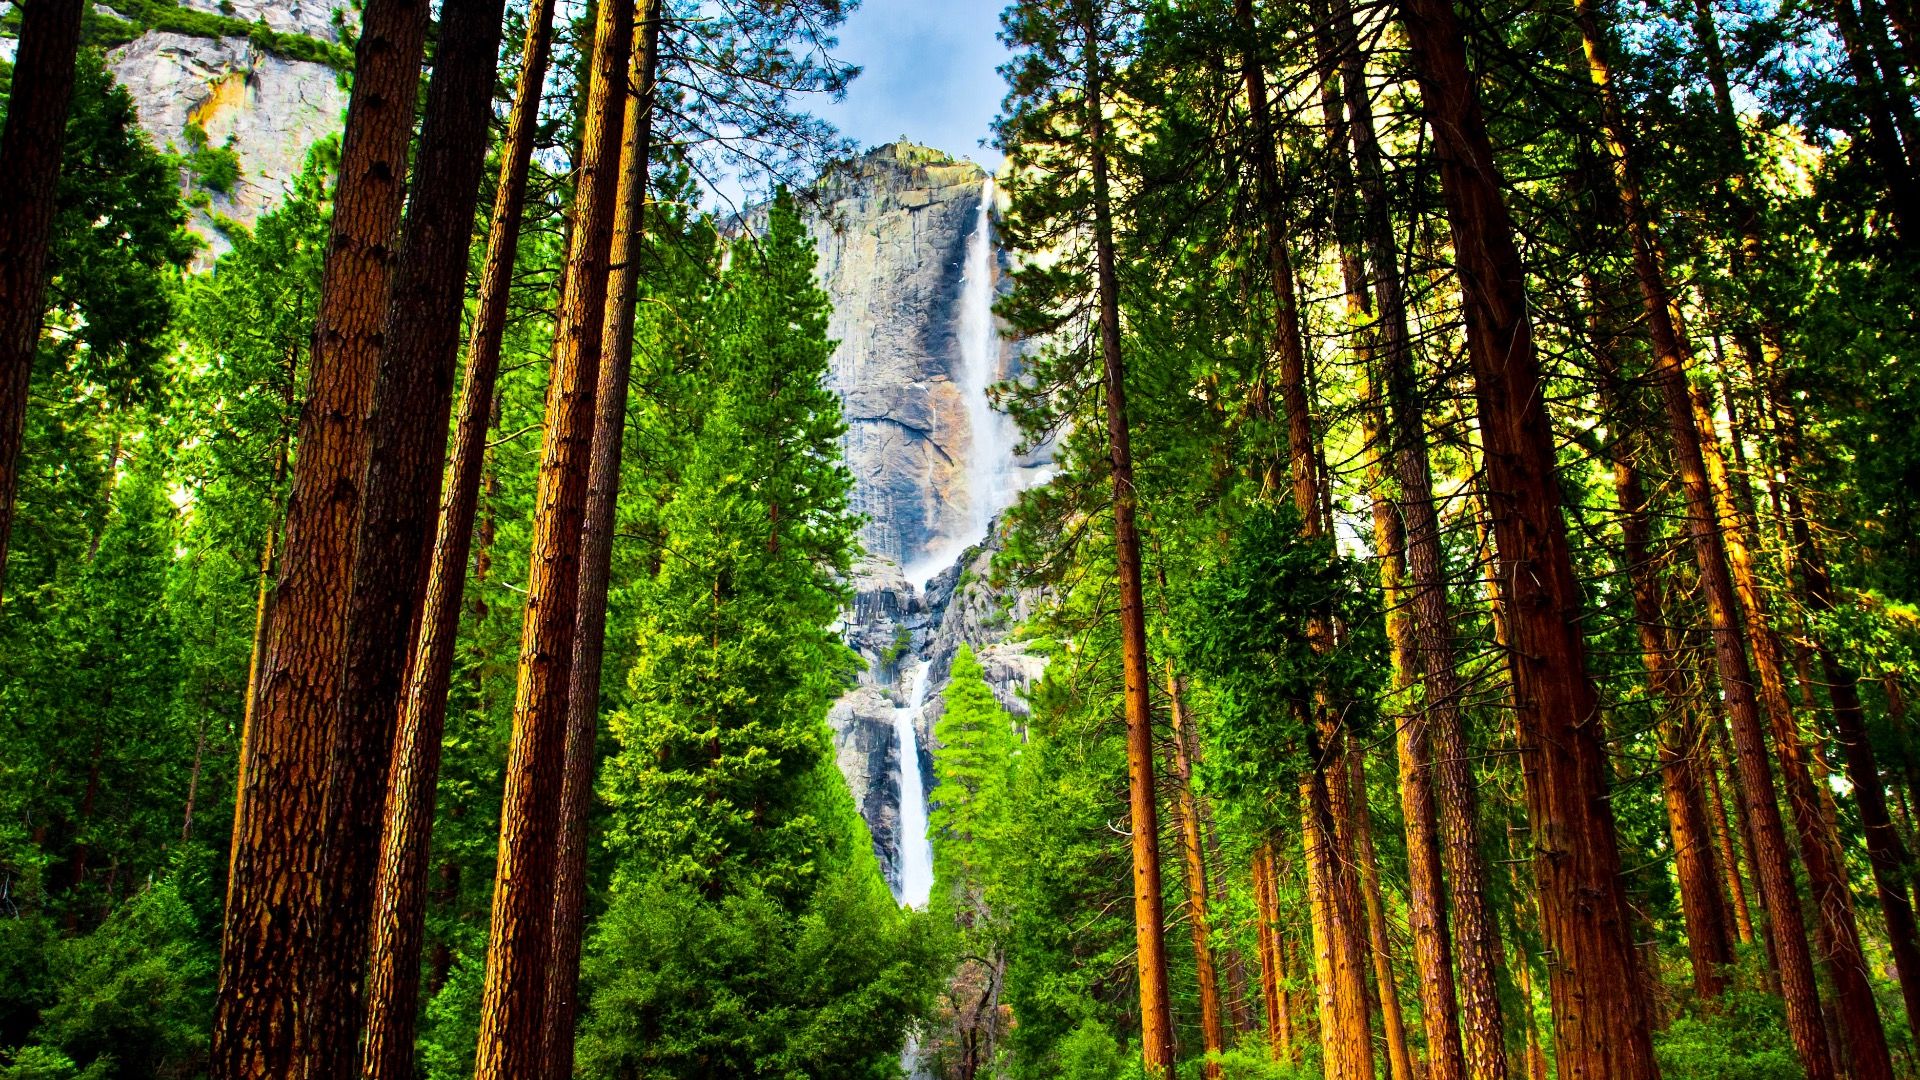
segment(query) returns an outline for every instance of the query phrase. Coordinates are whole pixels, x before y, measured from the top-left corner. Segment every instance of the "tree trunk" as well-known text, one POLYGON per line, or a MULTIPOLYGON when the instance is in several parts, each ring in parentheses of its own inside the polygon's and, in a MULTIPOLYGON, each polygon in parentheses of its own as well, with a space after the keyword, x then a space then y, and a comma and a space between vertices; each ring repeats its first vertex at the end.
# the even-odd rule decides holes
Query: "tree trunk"
POLYGON ((459 418, 404 695, 400 701, 387 792, 369 951, 363 1074, 368 1080, 411 1080, 431 834, 448 689, 472 543, 477 503, 532 148, 549 58, 553 0, 536 0, 528 12, 522 64, 507 133, 476 313, 469 343, 459 418))
POLYGON ((1721 889, 1712 860, 1713 842, 1695 766, 1704 742, 1686 705, 1673 659, 1674 646, 1663 607, 1652 553, 1648 504, 1631 449, 1623 436, 1610 439, 1616 495, 1621 512, 1622 551, 1648 683, 1660 712, 1659 754, 1664 800, 1673 848, 1695 990, 1703 999, 1718 999, 1726 990, 1725 968, 1734 962, 1721 889))
POLYGON ((316 939, 315 968, 305 1007, 315 1026, 309 1045, 309 1077, 346 1079, 358 1075, 364 975, 394 730, 431 555, 432 510, 439 495, 475 208, 485 162, 504 0, 448 0, 441 8, 437 46, 414 167, 431 182, 416 185, 404 225, 399 268, 395 274, 368 427, 371 443, 347 606, 344 671, 336 708, 320 885, 326 898, 316 939))
POLYGON ((575 218, 547 400, 547 428, 538 484, 517 693, 505 787, 476 1070, 477 1080, 499 1080, 540 1075, 545 1063, 543 1039, 558 824, 580 577, 580 538, 585 515, 608 283, 634 15, 633 0, 602 0, 597 18, 593 70, 574 209, 575 218))
MULTIPOLYGON (((1170 703, 1173 731, 1176 829, 1179 834, 1188 895, 1189 925, 1195 957, 1204 1052, 1213 1057, 1226 1049, 1218 975, 1210 935, 1208 875, 1205 864, 1199 803, 1192 786, 1192 734, 1186 713, 1184 685, 1169 661, 1166 666, 1165 687, 1170 703)), ((1220 1076, 1219 1062, 1210 1060, 1204 1065, 1207 1077, 1220 1076)))
POLYGON ((1261 968, 1262 991, 1270 1056, 1276 1062, 1293 1061, 1293 1034, 1286 996, 1284 962, 1280 937, 1276 872, 1272 841, 1268 839, 1257 848, 1252 859, 1252 871, 1256 918, 1256 938, 1261 968))
POLYGON ((1512 648, 1509 652, 1545 943, 1554 955, 1549 981, 1559 1073, 1563 1080, 1639 1080, 1657 1075, 1619 876, 1620 862, 1607 788, 1598 705, 1579 628, 1580 596, 1563 519, 1553 440, 1526 308, 1526 282, 1453 0, 1402 0, 1400 7, 1435 146, 1462 288, 1501 581, 1508 583, 1512 648))
POLYGON ((1382 1013, 1382 1031, 1387 1047, 1391 1080, 1413 1080, 1416 1073, 1406 1034, 1404 1017, 1394 975, 1396 957, 1382 897, 1379 866, 1367 800, 1364 750, 1356 747, 1349 754, 1354 851, 1358 867, 1376 986, 1382 1013))
POLYGON ((1737 604, 1728 572, 1727 552, 1702 456, 1700 429, 1696 426, 1687 385, 1688 356, 1662 268, 1648 208, 1643 201, 1600 29, 1586 0, 1575 0, 1574 8, 1592 80, 1601 95, 1606 147, 1611 161, 1619 203, 1625 218, 1652 345, 1654 380, 1664 403, 1673 444, 1673 458, 1687 502, 1687 524, 1698 563, 1712 628, 1721 683, 1734 716, 1736 740, 1761 859, 1762 887, 1766 890, 1786 998, 1789 1028, 1810 1078, 1822 1080, 1832 1074, 1832 1063, 1818 1026, 1818 1000, 1785 848, 1784 834, 1767 766, 1750 672, 1739 636, 1737 604))
MULTIPOLYGON (((1329 1080, 1356 1080, 1373 1076, 1371 1039, 1368 1035, 1365 948, 1357 891, 1350 886, 1352 861, 1342 849, 1342 833, 1333 815, 1334 777, 1344 777, 1338 753, 1340 743, 1331 710, 1322 702, 1312 720, 1322 752, 1313 752, 1312 775, 1301 780, 1310 906, 1314 915, 1317 979, 1323 1013, 1321 1034, 1329 1080)), ((1272 304, 1272 349, 1277 357, 1287 439, 1292 498, 1306 536, 1322 533, 1322 509, 1307 392, 1305 355, 1301 340, 1283 198, 1279 185, 1277 147, 1269 113, 1268 91, 1251 0, 1236 0, 1236 18, 1244 44, 1243 75, 1252 129, 1254 162, 1272 304)), ((1316 615, 1308 632, 1317 653, 1333 648, 1331 620, 1316 615)))
POLYGON ((1703 763, 1711 805, 1710 821, 1719 853, 1720 877, 1727 887, 1737 940, 1741 944, 1751 944, 1756 937, 1740 863, 1733 839, 1721 777, 1723 764, 1718 752, 1716 735, 1707 734, 1696 718, 1696 730, 1701 732, 1699 747, 1705 757, 1703 763))
POLYGON ((214 1078, 302 1076, 305 1056, 314 1049, 303 1003, 313 979, 328 976, 314 968, 316 937, 330 901, 321 867, 336 702, 345 668, 345 615, 369 444, 366 420, 380 363, 428 14, 425 0, 369 0, 364 12, 340 164, 288 509, 285 543, 241 791, 210 1070, 214 1078))
MULTIPOLYGON (((1814 645, 1826 682, 1837 738, 1860 818, 1896 974, 1902 993, 1910 1032, 1920 1041, 1920 942, 1916 941, 1915 912, 1906 890, 1915 866, 1894 824, 1886 797, 1886 789, 1869 735, 1859 691, 1859 675, 1822 640, 1814 645)), ((1837 612, 1838 604, 1827 565, 1798 488, 1788 484, 1786 494, 1801 587, 1811 612, 1837 612)), ((1797 418, 1781 393, 1773 395, 1772 407, 1787 468, 1795 475, 1809 465, 1802 452, 1797 418)))
POLYGON ((4 597, 6 560, 16 499, 32 366, 44 323, 52 230, 84 8, 83 0, 21 0, 22 16, 4 130, 0 135, 0 231, 0 597, 4 597))
MULTIPOLYGON (((1722 580, 1729 576, 1752 651, 1762 706, 1770 722, 1782 778, 1800 841, 1800 852, 1816 904, 1820 931, 1827 944, 1820 952, 1835 988, 1835 1002, 1845 1037, 1850 1073, 1856 1080, 1879 1080, 1892 1075, 1891 1061, 1855 919, 1844 859, 1825 811, 1786 691, 1781 647, 1772 627, 1747 543, 1743 519, 1733 501, 1724 460, 1706 401, 1699 388, 1681 388, 1695 425, 1712 523, 1709 527, 1722 542, 1725 559, 1722 580)), ((1738 633, 1729 626, 1735 650, 1739 647, 1738 633)), ((1783 982, 1788 957, 1781 951, 1783 982)), ((1769 899, 1770 916, 1780 912, 1769 899)), ((1751 700, 1751 684, 1744 693, 1751 700)))
POLYGON ((1367 487, 1373 492, 1372 515, 1375 546, 1380 566, 1387 638, 1391 647, 1395 700, 1407 703, 1404 715, 1394 715, 1399 784, 1408 863, 1408 919, 1418 973, 1430 1080, 1463 1080, 1467 1071, 1457 1023, 1458 1005, 1453 975, 1453 954, 1431 775, 1427 712, 1408 701, 1417 675, 1418 650, 1406 601, 1403 525, 1391 497, 1382 457, 1385 449, 1384 418, 1377 394, 1370 389, 1366 395, 1367 487))
POLYGON ((651 155, 653 104, 662 0, 647 0, 643 17, 635 26, 630 79, 635 92, 624 117, 619 186, 610 256, 612 279, 608 294, 581 551, 573 662, 568 693, 567 720, 544 1022, 542 1028, 548 1077, 572 1077, 577 983, 586 891, 588 818, 592 802, 610 567, 619 490, 640 263, 645 245, 645 205, 651 155))
POLYGON ((1166 968, 1162 883, 1159 856, 1140 540, 1136 521, 1137 505, 1126 403, 1104 116, 1104 71, 1099 44, 1100 27, 1094 4, 1083 0, 1079 5, 1084 35, 1086 123, 1090 146, 1097 276, 1099 340, 1103 359, 1112 478, 1116 568, 1118 579, 1128 741, 1132 868, 1144 1066, 1149 1077, 1172 1077, 1174 1066, 1173 1030, 1166 968))

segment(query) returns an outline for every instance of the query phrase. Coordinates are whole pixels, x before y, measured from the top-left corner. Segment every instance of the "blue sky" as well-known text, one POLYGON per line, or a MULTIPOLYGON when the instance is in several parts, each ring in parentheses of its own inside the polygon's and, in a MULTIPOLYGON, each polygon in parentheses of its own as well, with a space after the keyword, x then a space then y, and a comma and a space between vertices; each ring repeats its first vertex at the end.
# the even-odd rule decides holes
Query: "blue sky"
POLYGON ((887 143, 901 136, 996 168, 1001 155, 979 142, 990 137, 990 127, 1005 91, 997 69, 1008 54, 996 37, 1003 0, 863 0, 841 29, 838 57, 865 69, 841 103, 821 103, 818 112, 865 148, 887 143))

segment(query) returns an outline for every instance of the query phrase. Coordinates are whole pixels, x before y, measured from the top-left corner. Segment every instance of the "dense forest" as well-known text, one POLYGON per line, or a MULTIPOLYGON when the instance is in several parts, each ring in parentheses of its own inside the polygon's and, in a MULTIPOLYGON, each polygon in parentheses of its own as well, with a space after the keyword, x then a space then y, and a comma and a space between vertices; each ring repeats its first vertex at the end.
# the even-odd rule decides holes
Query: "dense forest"
POLYGON ((1057 468, 994 526, 992 589, 1033 600, 1013 635, 1049 662, 1011 713, 963 647, 943 694, 929 788, 935 888, 924 910, 897 903, 834 756, 826 715, 863 663, 841 638, 861 550, 808 205, 818 175, 852 149, 809 110, 859 75, 832 51, 853 0, 363 0, 342 135, 313 147, 297 183, 202 273, 187 218, 197 192, 234 181, 221 147, 154 148, 102 58, 116 29, 82 0, 13 0, 17 51, 0 81, 0 1078, 1160 1078, 1877 1080, 1920 1075, 1920 737, 1908 715, 1920 663, 1920 51, 1913 0, 1018 0, 1006 9, 998 239, 1014 258, 996 310, 1023 363, 993 395, 1057 468), (715 193, 745 189, 767 197, 741 213, 715 193))

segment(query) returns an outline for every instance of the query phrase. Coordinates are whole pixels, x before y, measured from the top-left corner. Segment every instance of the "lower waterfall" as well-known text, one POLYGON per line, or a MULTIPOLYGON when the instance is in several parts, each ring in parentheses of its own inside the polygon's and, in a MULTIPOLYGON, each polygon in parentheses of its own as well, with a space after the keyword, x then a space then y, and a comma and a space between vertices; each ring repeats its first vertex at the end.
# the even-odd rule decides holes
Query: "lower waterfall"
POLYGON ((916 663, 907 678, 904 695, 907 703, 895 711, 894 725, 898 757, 899 827, 899 883, 895 898, 906 907, 923 908, 927 905, 933 885, 933 855, 928 833, 928 812, 915 725, 928 696, 930 661, 922 659, 916 663))

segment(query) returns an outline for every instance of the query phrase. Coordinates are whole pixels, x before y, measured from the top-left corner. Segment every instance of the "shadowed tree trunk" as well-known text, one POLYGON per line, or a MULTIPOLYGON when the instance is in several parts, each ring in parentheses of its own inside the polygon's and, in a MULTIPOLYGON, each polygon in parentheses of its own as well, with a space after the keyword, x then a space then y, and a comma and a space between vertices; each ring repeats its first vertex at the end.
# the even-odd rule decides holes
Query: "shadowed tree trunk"
POLYGON ((6 561, 15 504, 32 367, 44 320, 53 219, 73 88, 84 4, 81 0, 20 0, 21 22, 4 130, 0 135, 0 273, 0 597, 4 596, 6 561))
POLYGON ((557 834, 580 577, 580 537, 585 515, 615 213, 634 14, 633 0, 603 0, 598 11, 592 76, 575 194, 574 221, 547 398, 547 427, 539 473, 518 681, 504 795, 476 1069, 476 1080, 508 1080, 541 1075, 545 1062, 543 1039, 557 834))
POLYGON ((1399 6, 1434 143, 1461 284, 1500 575, 1507 584, 1512 647, 1509 651, 1544 941, 1556 958, 1549 977, 1559 1075, 1566 1080, 1649 1080, 1657 1074, 1620 881, 1620 861, 1607 787, 1598 703, 1578 625, 1581 603, 1562 511, 1552 432, 1540 390, 1541 375, 1527 312, 1525 276, 1453 0, 1401 0, 1399 6))
POLYGON ((1261 968, 1261 979, 1269 1052, 1273 1061, 1286 1062, 1293 1059, 1293 1034, 1286 996, 1284 962, 1280 937, 1276 869, 1272 843, 1269 839, 1257 848, 1252 859, 1252 871, 1256 918, 1256 937, 1261 968))
POLYGON ((335 715, 321 880, 326 898, 316 942, 316 966, 305 1007, 315 1019, 308 1065, 310 1078, 346 1078, 358 1075, 363 979, 396 717, 431 554, 430 538, 441 479, 475 209, 485 161, 504 0, 445 0, 415 167, 430 182, 415 185, 405 223, 368 427, 371 443, 347 609, 343 674, 335 715))
POLYGON ((544 1023, 546 1076, 573 1076, 574 1027, 587 867, 587 823, 592 799, 610 568, 620 481, 640 262, 645 245, 645 206, 651 154, 655 78, 662 0, 648 0, 635 29, 630 81, 635 96, 628 103, 623 125, 620 174, 610 258, 612 278, 606 306, 592 451, 581 547, 573 665, 569 677, 566 734, 544 1023))
POLYGON ((399 710, 388 783, 369 952, 363 1075, 370 1080, 411 1080, 431 831, 448 688, 474 530, 474 522, 530 161, 549 56, 553 0, 536 0, 528 13, 522 65, 507 134, 476 313, 470 338, 460 411, 413 654, 399 710))
POLYGON ((285 543, 240 792, 210 1068, 215 1078, 299 1076, 312 1046, 303 1006, 314 972, 316 936, 330 900, 321 867, 335 712, 345 661, 345 616, 369 445, 366 421, 380 364, 428 14, 425 0, 370 0, 364 11, 340 163, 285 528, 285 543))

